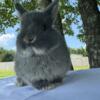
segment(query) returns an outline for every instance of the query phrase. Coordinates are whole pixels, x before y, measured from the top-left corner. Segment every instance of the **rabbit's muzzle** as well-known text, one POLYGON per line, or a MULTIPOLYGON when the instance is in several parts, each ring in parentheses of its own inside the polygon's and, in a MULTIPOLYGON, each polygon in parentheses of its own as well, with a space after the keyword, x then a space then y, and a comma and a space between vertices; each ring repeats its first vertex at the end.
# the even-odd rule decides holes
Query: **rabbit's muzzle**
POLYGON ((36 37, 34 36, 35 37, 30 36, 32 37, 25 36, 24 38, 23 36, 23 41, 27 44, 32 44, 36 41, 36 37))

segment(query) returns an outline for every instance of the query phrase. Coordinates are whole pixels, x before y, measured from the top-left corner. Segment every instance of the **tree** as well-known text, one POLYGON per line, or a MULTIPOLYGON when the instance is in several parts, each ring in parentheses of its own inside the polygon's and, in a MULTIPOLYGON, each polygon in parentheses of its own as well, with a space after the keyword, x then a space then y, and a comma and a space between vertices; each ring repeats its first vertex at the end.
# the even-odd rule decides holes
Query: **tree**
POLYGON ((84 29, 86 38, 86 43, 88 55, 90 66, 92 68, 96 68, 100 67, 100 14, 99 10, 97 6, 97 1, 95 0, 79 0, 78 4, 80 13, 82 18, 83 24, 84 29))
MULTIPOLYGON (((19 21, 17 17, 18 16, 15 16, 14 12, 15 14, 15 9, 13 0, 5 0, 1 2, 0 0, 0 34, 4 34, 5 33, 5 29, 10 27, 14 27, 19 21)), ((21 1, 23 0, 18 0, 25 6, 23 7, 30 9, 28 10, 35 9, 36 8, 36 4, 35 0, 24 0, 24 2, 21 1)))
POLYGON ((2 62, 13 61, 15 56, 15 51, 10 50, 6 50, 2 48, 0 48, 0 61, 2 62))

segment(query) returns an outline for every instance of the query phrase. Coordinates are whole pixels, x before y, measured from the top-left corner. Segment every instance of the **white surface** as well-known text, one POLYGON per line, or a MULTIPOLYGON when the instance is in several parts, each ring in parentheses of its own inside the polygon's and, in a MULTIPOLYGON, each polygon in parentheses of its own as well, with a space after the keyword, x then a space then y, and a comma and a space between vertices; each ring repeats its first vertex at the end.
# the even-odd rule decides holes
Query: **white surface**
POLYGON ((8 78, 0 80, 0 100, 100 100, 100 69, 94 69, 90 70, 80 71, 73 72, 69 72, 64 83, 60 86, 54 89, 46 91, 40 91, 35 89, 30 86, 20 87, 16 87, 15 84, 15 77, 8 78))

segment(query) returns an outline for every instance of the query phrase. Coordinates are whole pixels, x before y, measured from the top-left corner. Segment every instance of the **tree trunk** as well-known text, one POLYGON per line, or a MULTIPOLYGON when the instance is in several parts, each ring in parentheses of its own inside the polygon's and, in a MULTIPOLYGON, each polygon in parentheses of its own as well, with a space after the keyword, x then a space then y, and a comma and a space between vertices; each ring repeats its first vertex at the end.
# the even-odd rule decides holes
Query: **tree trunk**
MULTIPOLYGON (((43 10, 54 0, 37 0, 38 9, 43 10)), ((64 36, 63 31, 61 20, 60 13, 58 11, 58 15, 54 24, 55 27, 60 31, 63 36, 64 36)), ((70 53, 70 52, 65 51, 68 53, 69 57, 70 60, 70 53)), ((73 70, 73 65, 72 67, 71 65, 71 70, 73 70)), ((72 63, 70 64, 72 65, 72 63)), ((68 47, 67 48, 68 50, 68 47)), ((70 62, 71 62, 72 61, 70 61, 70 62)))
POLYGON ((82 18, 84 30, 85 30, 86 39, 86 43, 88 55, 89 60, 90 68, 96 68, 100 67, 100 13, 98 9, 96 0, 79 0, 78 4, 80 13, 82 18))

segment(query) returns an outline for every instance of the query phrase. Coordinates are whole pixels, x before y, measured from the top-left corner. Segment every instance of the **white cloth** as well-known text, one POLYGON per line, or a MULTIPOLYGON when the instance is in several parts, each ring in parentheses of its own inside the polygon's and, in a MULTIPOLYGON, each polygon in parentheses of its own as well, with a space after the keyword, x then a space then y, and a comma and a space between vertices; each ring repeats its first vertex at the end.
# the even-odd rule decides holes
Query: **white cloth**
POLYGON ((0 80, 0 100, 100 100, 100 70, 99 68, 97 69, 85 70, 81 71, 77 71, 69 72, 64 83, 60 86, 54 89, 45 91, 41 91, 31 87, 31 86, 20 87, 16 87, 15 84, 15 79, 16 79, 15 77, 11 77, 3 79, 0 80))

